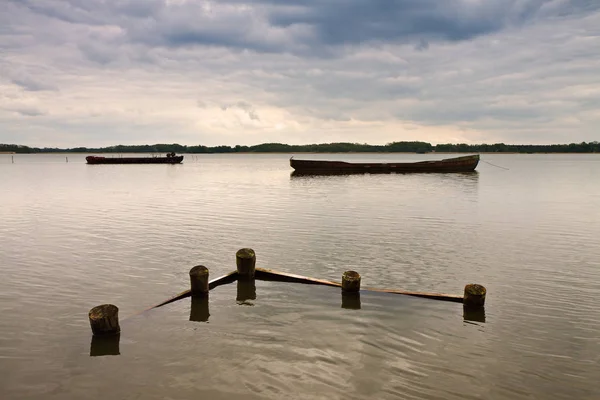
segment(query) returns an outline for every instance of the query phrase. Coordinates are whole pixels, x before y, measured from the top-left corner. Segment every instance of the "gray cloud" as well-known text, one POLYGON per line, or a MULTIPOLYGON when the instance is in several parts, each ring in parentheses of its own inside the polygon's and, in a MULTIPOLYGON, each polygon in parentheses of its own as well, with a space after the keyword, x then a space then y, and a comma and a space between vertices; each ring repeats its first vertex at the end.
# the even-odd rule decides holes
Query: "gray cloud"
POLYGON ((33 125, 42 130, 84 135, 79 145, 112 139, 105 132, 110 130, 143 142, 171 131, 175 141, 190 143, 231 144, 280 140, 290 142, 345 140, 379 142, 420 139, 432 141, 481 140, 532 142, 595 140, 600 108, 600 54, 600 1, 475 0, 358 0, 342 2, 307 0, 276 1, 108 0, 100 3, 83 0, 8 0, 0 8, 0 142, 25 140, 27 134, 19 130, 18 115, 38 114, 33 125))

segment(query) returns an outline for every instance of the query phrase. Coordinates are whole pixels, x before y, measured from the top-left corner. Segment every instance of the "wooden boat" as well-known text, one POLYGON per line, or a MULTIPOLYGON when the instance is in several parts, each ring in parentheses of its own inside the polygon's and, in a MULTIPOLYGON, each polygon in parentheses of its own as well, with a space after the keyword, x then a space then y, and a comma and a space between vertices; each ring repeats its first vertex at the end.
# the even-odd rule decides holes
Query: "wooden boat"
POLYGON ((392 173, 441 172, 445 173, 456 172, 470 172, 474 171, 480 160, 479 154, 446 159, 415 162, 399 163, 354 163, 338 161, 304 160, 297 160, 292 157, 290 160, 291 167, 295 169, 294 174, 299 175, 345 174, 376 173, 392 173))
POLYGON ((94 156, 90 156, 86 157, 87 164, 174 164, 181 163, 184 157, 185 156, 176 156, 174 152, 166 154, 166 157, 112 157, 94 156))

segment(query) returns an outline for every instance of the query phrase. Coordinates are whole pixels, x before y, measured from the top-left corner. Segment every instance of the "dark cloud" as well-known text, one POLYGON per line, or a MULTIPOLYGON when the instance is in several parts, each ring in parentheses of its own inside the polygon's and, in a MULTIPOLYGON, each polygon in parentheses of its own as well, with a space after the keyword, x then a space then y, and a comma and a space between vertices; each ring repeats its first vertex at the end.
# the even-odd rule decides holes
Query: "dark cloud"
POLYGON ((288 52, 300 54, 323 54, 333 47, 373 42, 413 43, 418 40, 417 49, 424 50, 430 41, 461 41, 496 32, 508 27, 525 25, 537 20, 575 15, 600 9, 600 2, 593 0, 575 0, 558 2, 549 0, 490 0, 484 1, 462 0, 363 0, 341 1, 297 0, 282 1, 268 0, 245 1, 237 0, 224 0, 217 2, 194 1, 130 0, 110 0, 99 2, 84 0, 8 0, 34 12, 70 23, 96 25, 112 25, 121 27, 131 40, 162 46, 217 46, 255 50, 259 52, 288 52))
POLYGON ((461 129, 477 138, 521 138, 520 142, 577 141, 594 139, 599 121, 600 89, 597 72, 600 67, 600 1, 468 0, 239 1, 149 0, 0 0, 0 131, 14 142, 34 128, 57 135, 85 135, 85 144, 122 136, 143 141, 146 133, 160 142, 167 131, 179 142, 215 144, 292 138, 297 142, 338 140, 385 141, 423 139, 459 137, 461 129), (44 116, 27 120, 28 132, 22 131, 23 116, 44 116))

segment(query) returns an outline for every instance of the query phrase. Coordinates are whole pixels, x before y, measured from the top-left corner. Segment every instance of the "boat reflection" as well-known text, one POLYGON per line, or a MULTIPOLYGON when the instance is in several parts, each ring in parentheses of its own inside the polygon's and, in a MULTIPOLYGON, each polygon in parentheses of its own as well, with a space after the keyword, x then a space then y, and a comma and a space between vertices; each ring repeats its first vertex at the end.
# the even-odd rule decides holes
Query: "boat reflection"
POLYGON ((433 176, 456 177, 470 179, 477 179, 479 173, 478 171, 460 172, 385 172, 371 173, 362 171, 360 172, 336 171, 320 172, 307 172, 293 171, 289 174, 291 178, 312 178, 334 176, 343 176, 341 177, 360 175, 398 175, 407 176, 418 175, 433 176))

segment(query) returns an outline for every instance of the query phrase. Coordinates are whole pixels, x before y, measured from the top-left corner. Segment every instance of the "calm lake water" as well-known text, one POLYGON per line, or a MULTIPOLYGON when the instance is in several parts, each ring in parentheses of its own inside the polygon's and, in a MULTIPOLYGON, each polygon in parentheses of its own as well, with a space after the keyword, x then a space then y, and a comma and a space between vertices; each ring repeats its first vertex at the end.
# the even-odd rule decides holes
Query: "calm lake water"
MULTIPOLYGON (((0 155, 0 398, 5 399, 516 399, 599 399, 600 391, 600 155, 483 155, 476 174, 366 175, 323 177, 291 177, 287 154, 261 155, 187 155, 182 165, 86 165, 83 155, 39 155, 0 155), (337 281, 346 269, 360 272, 364 286, 461 294, 466 283, 481 283, 489 290, 484 316, 464 316, 461 304, 368 292, 361 293, 359 307, 344 308, 339 289, 284 283, 256 281, 256 299, 238 300, 244 288, 235 283, 211 291, 208 303, 186 299, 144 313, 139 312, 188 288, 190 267, 206 264, 213 278, 235 270, 235 252, 244 246, 256 250, 257 266, 337 281), (117 343, 93 343, 87 316, 90 307, 109 302, 119 306, 122 332, 117 343)), ((434 159, 448 155, 300 155, 296 158, 400 160, 434 159)))

